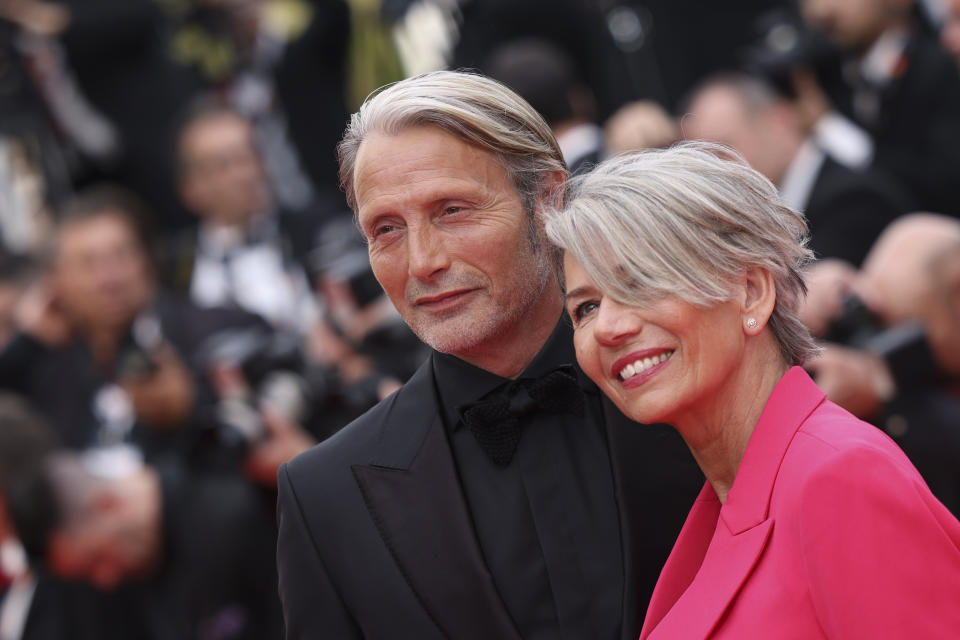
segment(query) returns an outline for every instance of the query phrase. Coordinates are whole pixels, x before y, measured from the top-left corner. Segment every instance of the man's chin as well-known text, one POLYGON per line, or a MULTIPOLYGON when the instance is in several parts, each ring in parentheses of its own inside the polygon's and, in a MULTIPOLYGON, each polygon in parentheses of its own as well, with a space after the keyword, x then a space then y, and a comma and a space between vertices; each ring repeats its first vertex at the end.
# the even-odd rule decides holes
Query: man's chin
POLYGON ((493 332, 492 323, 479 322, 474 319, 468 320, 458 314, 444 319, 431 318, 429 324, 425 322, 410 325, 415 334, 425 343, 437 351, 456 356, 467 354, 482 344, 493 332))

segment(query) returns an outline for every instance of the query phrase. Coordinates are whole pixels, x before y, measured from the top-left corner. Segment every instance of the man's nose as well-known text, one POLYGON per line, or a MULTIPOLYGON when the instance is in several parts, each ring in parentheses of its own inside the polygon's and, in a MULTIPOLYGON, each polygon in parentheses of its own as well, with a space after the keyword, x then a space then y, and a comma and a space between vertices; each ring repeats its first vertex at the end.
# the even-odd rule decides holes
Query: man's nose
POLYGON ((438 232, 429 225, 421 225, 409 230, 407 241, 408 245, 408 268, 410 275, 422 280, 429 280, 437 274, 446 270, 450 266, 449 255, 443 239, 438 232))
POLYGON ((644 323, 637 313, 633 312, 630 307, 605 297, 600 303, 593 327, 595 337, 598 343, 605 345, 615 346, 624 340, 641 332, 644 323))

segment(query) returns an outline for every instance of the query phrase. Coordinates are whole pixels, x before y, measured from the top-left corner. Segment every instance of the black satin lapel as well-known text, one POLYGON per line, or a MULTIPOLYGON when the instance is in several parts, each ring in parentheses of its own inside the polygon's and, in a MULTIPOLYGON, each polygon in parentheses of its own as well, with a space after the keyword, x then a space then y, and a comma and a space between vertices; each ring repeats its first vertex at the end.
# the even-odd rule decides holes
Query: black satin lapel
POLYGON ((353 471, 366 503, 380 533, 404 577, 424 608, 445 635, 458 640, 521 639, 499 595, 484 561, 460 487, 443 426, 438 416, 426 435, 421 448, 408 469, 387 468, 378 466, 354 465, 353 471))
POLYGON ((611 458, 611 465, 614 478, 615 495, 619 516, 619 523, 624 572, 624 588, 622 608, 621 640, 634 640, 639 636, 644 616, 646 603, 641 601, 638 582, 638 550, 635 544, 635 532, 641 531, 642 519, 639 510, 631 508, 627 499, 632 483, 629 478, 630 465, 625 454, 626 449, 623 430, 629 427, 626 419, 608 402, 597 396, 587 396, 587 401, 601 404, 611 458))
POLYGON ((617 503, 620 517, 621 546, 624 564, 624 594, 621 636, 622 640, 635 640, 639 635, 648 604, 657 580, 692 505, 704 482, 703 476, 676 430, 665 424, 639 424, 626 417, 606 398, 601 398, 614 478, 617 503))
POLYGON ((439 411, 436 398, 431 357, 425 361, 391 400, 386 414, 382 419, 382 428, 373 454, 370 460, 371 466, 407 470, 422 448, 424 442, 439 411))

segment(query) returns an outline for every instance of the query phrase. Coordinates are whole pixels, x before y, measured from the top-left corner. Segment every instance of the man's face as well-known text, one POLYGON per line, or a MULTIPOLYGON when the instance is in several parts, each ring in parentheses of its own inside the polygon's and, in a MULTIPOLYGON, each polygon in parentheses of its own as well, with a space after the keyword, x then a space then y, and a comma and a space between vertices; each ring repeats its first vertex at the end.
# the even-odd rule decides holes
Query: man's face
POLYGON ((941 259, 935 269, 931 263, 931 257, 953 246, 960 245, 960 230, 954 222, 935 218, 919 218, 900 222, 882 235, 871 250, 855 283, 857 293, 886 326, 919 321, 925 326, 927 340, 942 371, 953 374, 960 373, 960 339, 956 330, 960 319, 960 257, 956 251, 941 259))
POLYGON ((184 166, 181 181, 181 194, 187 206, 203 218, 221 224, 244 224, 253 216, 264 211, 269 205, 268 186, 259 155, 254 145, 252 128, 246 120, 231 114, 218 114, 201 119, 191 124, 184 133, 181 142, 181 160, 184 166))
POLYGON ((375 133, 366 138, 358 150, 354 178, 359 224, 369 243, 369 254, 373 272, 402 316, 420 338, 439 351, 464 357, 478 349, 487 349, 517 332, 532 331, 523 321, 539 302, 555 271, 545 241, 531 239, 531 228, 514 185, 494 156, 433 127, 412 127, 394 136, 375 133))
POLYGON ((772 127, 766 126, 766 119, 763 114, 751 117, 739 96, 731 89, 720 86, 712 86, 703 90, 690 105, 688 117, 683 120, 684 133, 690 139, 710 141, 727 145, 738 151, 751 166, 773 181, 780 180, 781 167, 787 163, 775 156, 780 147, 770 138, 775 132, 772 127))
POLYGON ((838 46, 856 51, 863 51, 870 47, 889 25, 893 16, 903 11, 904 2, 899 0, 801 0, 801 10, 806 21, 820 29, 838 46))
POLYGON ((117 215, 106 212, 95 217, 66 223, 58 232, 58 253, 54 273, 54 282, 56 298, 62 310, 73 323, 86 327, 119 328, 130 322, 149 301, 152 293, 152 278, 145 254, 129 224, 117 215))
POLYGON ((960 0, 948 0, 947 5, 947 9, 941 34, 941 41, 944 47, 951 55, 959 66, 960 64, 960 0))

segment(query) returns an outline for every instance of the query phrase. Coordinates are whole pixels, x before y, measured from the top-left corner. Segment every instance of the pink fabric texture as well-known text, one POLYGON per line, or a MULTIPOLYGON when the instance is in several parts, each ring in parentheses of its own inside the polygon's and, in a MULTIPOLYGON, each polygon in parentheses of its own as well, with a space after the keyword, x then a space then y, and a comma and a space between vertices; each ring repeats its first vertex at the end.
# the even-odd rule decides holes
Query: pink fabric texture
POLYGON ((878 429, 859 420, 830 401, 801 368, 794 367, 784 375, 768 401, 749 442, 726 503, 721 505, 711 486, 706 483, 691 511, 654 590, 640 640, 678 640, 708 638, 818 639, 868 640, 913 638, 960 639, 960 524, 928 489, 922 478, 897 445, 878 429))

